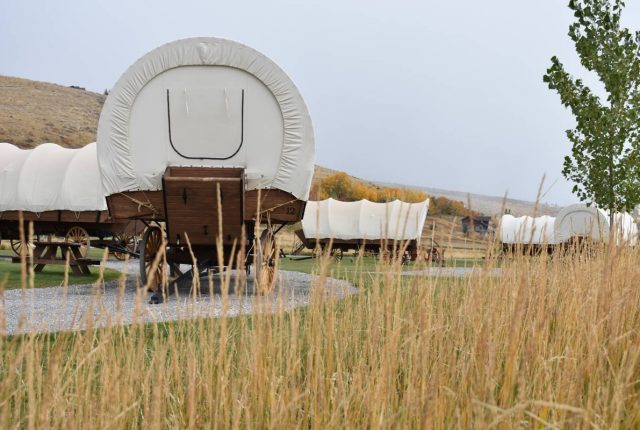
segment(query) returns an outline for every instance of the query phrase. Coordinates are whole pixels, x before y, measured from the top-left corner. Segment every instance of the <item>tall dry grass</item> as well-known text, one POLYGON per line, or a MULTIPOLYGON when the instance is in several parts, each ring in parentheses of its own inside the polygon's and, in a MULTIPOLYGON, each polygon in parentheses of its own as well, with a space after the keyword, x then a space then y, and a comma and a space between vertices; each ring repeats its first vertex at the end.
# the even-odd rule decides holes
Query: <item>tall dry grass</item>
MULTIPOLYGON (((84 332, 0 337, 0 428, 428 428, 640 428, 640 270, 637 251, 628 249, 599 250, 593 255, 517 256, 501 263, 501 276, 488 269, 463 279, 402 276, 400 264, 382 265, 376 273, 359 273, 355 278, 362 292, 338 302, 315 288, 309 307, 274 314, 258 313, 246 317, 174 322, 170 324, 119 326, 84 332)), ((320 277, 329 275, 326 258, 319 266, 320 277)), ((494 268, 498 261, 489 259, 484 269, 494 268)))

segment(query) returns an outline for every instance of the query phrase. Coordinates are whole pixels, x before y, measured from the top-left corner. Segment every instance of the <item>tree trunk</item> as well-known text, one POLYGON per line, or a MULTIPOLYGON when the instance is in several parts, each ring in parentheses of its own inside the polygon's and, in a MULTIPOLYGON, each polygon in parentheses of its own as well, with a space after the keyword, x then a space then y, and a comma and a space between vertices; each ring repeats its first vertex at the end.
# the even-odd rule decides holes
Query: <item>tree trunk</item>
POLYGON ((614 209, 610 206, 609 213, 610 211, 609 216, 610 227, 609 238, 610 242, 612 240, 616 241, 616 242, 613 243, 617 243, 617 237, 618 232, 616 230, 617 226, 615 226, 615 214, 614 209))

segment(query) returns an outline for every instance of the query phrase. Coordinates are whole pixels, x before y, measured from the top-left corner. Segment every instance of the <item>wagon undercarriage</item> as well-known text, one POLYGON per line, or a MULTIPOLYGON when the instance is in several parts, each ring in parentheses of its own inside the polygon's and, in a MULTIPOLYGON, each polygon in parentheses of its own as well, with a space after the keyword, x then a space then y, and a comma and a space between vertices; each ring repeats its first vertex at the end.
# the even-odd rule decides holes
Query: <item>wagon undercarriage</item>
POLYGON ((168 167, 164 175, 162 191, 139 193, 134 196, 113 195, 108 198, 111 213, 128 215, 143 220, 147 225, 139 247, 141 282, 154 294, 151 298, 151 303, 159 303, 177 288, 193 286, 193 279, 211 271, 215 273, 229 269, 239 270, 252 282, 257 292, 265 293, 274 289, 277 247, 275 237, 280 228, 300 218, 304 207, 303 202, 279 190, 245 191, 244 170, 235 168, 168 167), (139 204, 139 198, 145 198, 147 203, 139 204))

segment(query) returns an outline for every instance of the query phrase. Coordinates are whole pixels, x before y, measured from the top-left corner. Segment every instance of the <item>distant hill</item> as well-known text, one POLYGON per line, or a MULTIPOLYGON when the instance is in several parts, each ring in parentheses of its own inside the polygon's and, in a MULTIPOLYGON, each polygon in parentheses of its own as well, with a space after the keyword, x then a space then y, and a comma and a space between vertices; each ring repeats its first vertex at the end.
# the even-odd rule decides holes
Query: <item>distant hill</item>
POLYGON ((12 143, 24 148, 31 148, 41 143, 52 142, 68 147, 80 147, 95 141, 98 118, 105 99, 104 95, 80 89, 65 87, 60 85, 12 77, 0 76, 0 141, 12 143))
MULTIPOLYGON (((534 202, 508 198, 505 200, 503 196, 494 196, 469 193, 458 191, 445 190, 436 188, 405 185, 406 184, 389 183, 353 177, 354 181, 361 181, 370 185, 376 185, 382 187, 391 187, 410 188, 423 191, 433 197, 445 197, 451 200, 462 201, 467 208, 470 199, 471 205, 471 209, 488 215, 497 215, 501 214, 503 209, 508 210, 515 216, 528 215, 532 215, 535 209, 537 215, 556 215, 562 208, 556 205, 542 204, 535 208, 534 202)), ((326 177, 336 173, 339 171, 316 165, 314 177, 314 184, 326 177)))
MULTIPOLYGON (((5 76, 0 76, 0 142, 9 142, 24 148, 31 148, 41 143, 52 142, 68 147, 80 147, 95 141, 98 119, 106 96, 81 89, 67 87, 55 84, 5 76)), ((470 194, 472 210, 492 215, 499 214, 503 204, 503 197, 497 196, 470 194)), ((422 190, 431 196, 437 197, 442 196, 467 203, 467 193, 424 187, 391 184, 365 179, 353 178, 366 183, 381 186, 407 187, 422 190)), ((505 205, 515 215, 532 214, 534 207, 534 203, 520 200, 508 199, 505 205)), ((338 171, 316 165, 314 179, 314 183, 338 171)), ((538 213, 553 215, 559 211, 559 207, 544 205, 538 209, 538 213)))
POLYGON ((562 209, 559 205, 541 204, 536 208, 534 202, 508 198, 505 201, 504 196, 493 196, 477 194, 470 194, 465 192, 445 190, 427 187, 417 187, 432 196, 443 196, 453 200, 458 200, 463 201, 467 207, 469 198, 470 200, 472 209, 486 214, 493 215, 501 214, 503 207, 515 216, 528 215, 532 215, 535 209, 537 215, 548 215, 555 216, 562 209))
POLYGON ((437 197, 442 196, 454 200, 464 201, 466 207, 470 199, 472 209, 488 215, 498 215, 502 213, 503 208, 515 216, 532 215, 535 209, 536 215, 548 215, 555 216, 563 208, 559 206, 547 204, 540 204, 536 209, 534 202, 508 198, 505 201, 504 196, 494 196, 469 193, 458 191, 453 191, 427 187, 415 187, 430 195, 437 197))

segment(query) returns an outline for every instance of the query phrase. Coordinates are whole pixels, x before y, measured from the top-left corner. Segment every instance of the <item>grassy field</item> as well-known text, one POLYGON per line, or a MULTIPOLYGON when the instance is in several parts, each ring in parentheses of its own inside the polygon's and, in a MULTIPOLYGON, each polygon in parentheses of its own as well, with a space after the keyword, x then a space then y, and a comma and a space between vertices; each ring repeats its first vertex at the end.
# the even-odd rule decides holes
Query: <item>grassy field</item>
MULTIPOLYGON (((639 428, 640 422, 640 271, 638 251, 610 249, 598 251, 592 256, 517 257, 502 264, 502 277, 486 276, 481 271, 469 278, 402 277, 400 264, 386 265, 353 277, 362 292, 339 302, 315 289, 310 306, 276 314, 258 313, 242 318, 174 322, 170 324, 120 326, 94 331, 0 338, 0 428, 396 428, 639 428)), ((319 261, 318 274, 322 277, 333 269, 326 261, 319 261)))

